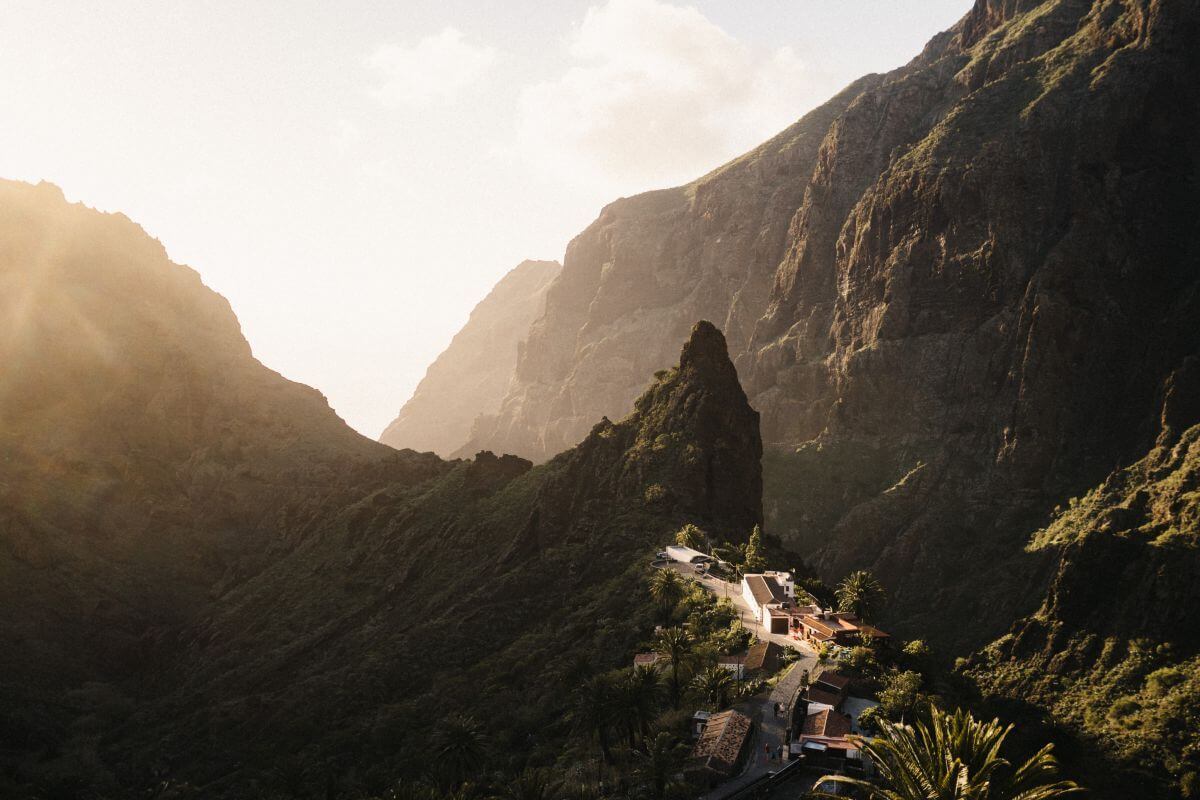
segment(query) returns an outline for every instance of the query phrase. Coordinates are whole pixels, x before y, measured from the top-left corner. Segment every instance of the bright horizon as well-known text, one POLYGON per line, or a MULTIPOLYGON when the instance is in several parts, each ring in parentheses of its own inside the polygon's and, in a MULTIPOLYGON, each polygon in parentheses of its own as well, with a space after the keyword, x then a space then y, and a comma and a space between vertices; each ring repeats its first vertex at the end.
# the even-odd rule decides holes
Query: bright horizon
POLYGON ((129 216, 231 302, 257 358, 287 377, 317 387, 350 425, 374 439, 391 420, 476 304, 507 271, 526 258, 562 260, 565 244, 614 199, 691 180, 767 139, 857 77, 902 65, 970 8, 970 0, 855 0, 851 2, 670 3, 657 0, 616 0, 492 5, 424 1, 404 3, 291 4, 285 14, 260 5, 225 2, 167 6, 117 2, 91 7, 65 2, 7 2, 0 28, 0 92, 10 123, 0 129, 0 178, 57 183, 70 200, 129 216))

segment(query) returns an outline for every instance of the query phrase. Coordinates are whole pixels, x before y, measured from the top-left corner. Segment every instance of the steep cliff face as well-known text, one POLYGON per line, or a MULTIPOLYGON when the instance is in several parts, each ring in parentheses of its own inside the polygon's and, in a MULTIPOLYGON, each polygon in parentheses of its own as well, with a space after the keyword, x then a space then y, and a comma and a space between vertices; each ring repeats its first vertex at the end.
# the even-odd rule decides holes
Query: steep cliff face
POLYGON ((279 552, 269 568, 232 591, 182 634, 187 647, 170 668, 171 688, 127 733, 120 755, 150 770, 156 759, 204 789, 205 796, 259 796, 282 752, 311 768, 346 776, 364 768, 391 779, 428 770, 430 727, 456 710, 487 721, 489 739, 498 754, 529 753, 537 760, 554 760, 571 725, 564 714, 581 660, 595 671, 617 666, 653 625, 644 587, 646 565, 655 548, 685 521, 744 537, 761 519, 758 417, 746 401, 718 330, 702 322, 685 344, 678 366, 652 384, 629 417, 615 423, 602 419, 579 445, 536 469, 521 459, 483 454, 419 485, 387 482, 309 530, 297 547, 279 552))
POLYGON ((382 433, 379 441, 392 447, 434 452, 448 458, 467 443, 476 418, 498 413, 517 361, 518 348, 532 324, 544 312, 546 289, 562 268, 556 261, 525 261, 509 272, 473 310, 467 323, 429 368, 425 376, 396 418, 382 433))
MULTIPOLYGON (((970 670, 988 697, 1018 718, 1035 719, 1046 713, 1087 745, 1079 750, 1103 797, 1194 797, 1200 787, 1200 615, 1200 462, 1200 424, 1181 431, 1179 413, 1173 423, 1167 422, 1154 449, 1136 464, 1108 475, 1104 482, 1078 499, 1072 499, 1033 540, 1032 548, 1052 554, 1058 566, 1041 606, 971 661, 970 670)), ((1200 422, 1194 373, 1189 419, 1200 422)))
POLYGON ((599 416, 616 416, 628 408, 641 390, 643 377, 674 362, 674 346, 698 319, 716 320, 728 338, 731 354, 743 354, 769 294, 775 269, 787 246, 789 222, 804 196, 804 188, 829 125, 861 90, 879 79, 864 78, 756 150, 689 185, 618 200, 568 246, 563 271, 548 289, 545 314, 531 327, 507 395, 497 416, 481 420, 463 453, 482 447, 544 460, 581 440, 599 416))
POLYGON ((1021 546, 1057 503, 1144 452, 1152 440, 1164 381, 1197 348, 1198 161, 1197 7, 1178 2, 983 1, 902 70, 858 83, 772 143, 691 186, 619 201, 573 243, 520 359, 502 411, 477 441, 540 460, 582 436, 581 413, 610 413, 628 394, 629 376, 661 365, 666 357, 645 343, 677 329, 686 313, 724 308, 731 349, 768 445, 765 498, 768 526, 833 579, 854 567, 873 567, 892 591, 895 624, 942 633, 960 648, 982 643, 1037 598, 1053 564, 1021 546), (946 628, 938 610, 949 603, 977 624, 946 628), (969 585, 960 579, 983 566, 992 574, 969 585))

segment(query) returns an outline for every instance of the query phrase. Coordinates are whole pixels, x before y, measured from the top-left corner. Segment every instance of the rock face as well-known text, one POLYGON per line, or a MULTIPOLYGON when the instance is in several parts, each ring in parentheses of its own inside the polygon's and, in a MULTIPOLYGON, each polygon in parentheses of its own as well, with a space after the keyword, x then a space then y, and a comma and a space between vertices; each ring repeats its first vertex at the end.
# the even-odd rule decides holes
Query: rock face
MULTIPOLYGON (((1084 767, 1108 797, 1191 797, 1200 783, 1200 726, 1196 710, 1200 705, 1200 558, 1200 425, 1179 427, 1184 413, 1168 401, 1162 435, 1150 453, 1130 467, 1116 471, 1083 497, 1071 500, 1034 539, 1034 548, 1055 554, 1059 563, 1041 606, 972 660, 970 670, 988 697, 1016 718, 1035 720, 1044 711, 1086 743, 1084 767)), ((1194 394, 1191 421, 1200 421, 1194 394)))
POLYGON ((448 458, 466 444, 476 418, 498 413, 517 361, 518 348, 532 324, 544 312, 546 289, 562 268, 553 261, 525 261, 509 272, 473 310, 467 323, 432 365, 397 417, 382 433, 380 441, 395 448, 434 452, 448 458))
POLYGON ((542 461, 581 440, 600 416, 618 416, 641 392, 643 377, 673 363, 675 345, 698 319, 716 320, 735 354, 743 354, 771 290, 775 270, 789 243, 788 225, 804 197, 806 178, 812 171, 821 141, 830 125, 862 89, 879 81, 869 77, 858 82, 761 147, 689 185, 618 200, 568 246, 563 269, 547 291, 545 312, 529 331, 502 407, 496 417, 481 419, 464 452, 482 448, 515 453, 542 461))
POLYGON ((649 343, 670 338, 695 315, 721 319, 751 403, 763 415, 767 528, 804 553, 830 580, 855 567, 874 568, 891 591, 895 626, 929 632, 961 650, 983 643, 1035 606, 1053 561, 1022 549, 1056 504, 1144 453, 1156 435, 1159 401, 1171 371, 1200 347, 1197 320, 1200 195, 1196 178, 1200 154, 1196 4, 1163 0, 1140 5, 1073 0, 981 1, 957 26, 933 39, 915 61, 888 75, 865 78, 762 148, 687 187, 618 201, 569 246, 562 273, 549 288, 545 315, 533 325, 499 416, 480 426, 472 445, 543 459, 583 436, 585 418, 616 412, 631 397, 633 376, 663 366, 668 356, 649 343), (973 624, 947 626, 940 610, 950 605, 973 624))

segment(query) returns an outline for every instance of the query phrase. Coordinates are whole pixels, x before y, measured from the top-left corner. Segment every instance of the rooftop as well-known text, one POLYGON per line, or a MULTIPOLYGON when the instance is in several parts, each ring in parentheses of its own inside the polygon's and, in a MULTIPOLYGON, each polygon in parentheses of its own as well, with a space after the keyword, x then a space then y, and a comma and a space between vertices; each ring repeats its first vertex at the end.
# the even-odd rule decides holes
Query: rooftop
POLYGON ((731 774, 735 768, 750 733, 751 723, 750 718, 736 711, 730 710, 711 715, 707 725, 693 749, 691 756, 694 761, 700 761, 701 765, 725 775, 731 774))
POLYGON ((776 579, 759 575, 746 575, 744 580, 756 602, 759 606, 770 603, 780 602, 788 598, 776 579))
POLYGON ((835 710, 821 709, 814 713, 808 714, 805 718, 801 732, 801 736, 813 736, 834 738, 849 735, 851 731, 851 718, 835 710))

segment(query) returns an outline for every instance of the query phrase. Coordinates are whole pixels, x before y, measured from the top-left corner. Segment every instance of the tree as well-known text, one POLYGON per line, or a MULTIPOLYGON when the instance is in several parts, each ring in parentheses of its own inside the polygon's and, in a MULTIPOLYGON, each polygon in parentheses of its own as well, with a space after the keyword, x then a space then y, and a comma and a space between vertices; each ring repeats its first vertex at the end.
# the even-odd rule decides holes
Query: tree
POLYGON ((929 720, 910 726, 879 720, 878 738, 858 741, 861 749, 872 761, 878 774, 878 782, 843 776, 826 777, 818 783, 817 788, 830 783, 846 784, 860 790, 867 800, 1049 800, 1082 791, 1074 782, 1059 779, 1058 766, 1049 743, 1027 761, 1016 767, 999 753, 1013 726, 1002 726, 998 719, 986 724, 961 709, 951 714, 932 708, 929 720))
POLYGON ((701 529, 692 523, 686 523, 675 535, 675 544, 703 551, 707 549, 707 534, 701 529))
POLYGON ((656 651, 667 659, 670 665, 671 673, 670 685, 672 706, 678 708, 681 692, 680 671, 691 655, 692 642, 685 628, 673 627, 665 630, 660 634, 656 644, 656 651))
POLYGON ((664 731, 647 740, 643 750, 635 751, 637 759, 635 770, 640 779, 646 783, 654 800, 660 800, 665 797, 672 781, 684 760, 686 747, 676 740, 669 732, 664 731))
POLYGON ((433 760, 438 771, 453 783, 460 784, 480 771, 487 753, 487 745, 485 733, 477 721, 467 715, 455 713, 442 720, 433 732, 433 760))
POLYGON ((848 574, 836 589, 839 610, 852 612, 865 621, 871 620, 883 604, 885 595, 882 587, 869 571, 859 570, 848 574))
POLYGON ((666 568, 655 571, 651 578, 649 589, 651 597, 663 612, 665 622, 669 622, 672 611, 684 596, 686 588, 683 578, 673 569, 666 568))
POLYGON ((763 550, 761 528, 755 525, 745 546, 743 562, 745 572, 753 573, 761 571, 766 568, 767 562, 763 550))
POLYGON ((572 717, 576 726, 586 733, 596 737, 605 763, 612 764, 612 758, 609 737, 615 714, 614 691, 610 682, 602 676, 595 676, 583 682, 577 690, 572 717))
POLYGON ((734 683, 734 677, 731 671, 719 665, 713 665, 700 672, 693 678, 692 687, 699 694, 718 711, 724 709, 729 702, 729 696, 734 683))
POLYGON ((622 715, 626 722, 630 733, 630 743, 633 747, 633 732, 638 733, 644 741, 648 735, 650 726, 657 717, 662 703, 661 675, 654 665, 638 665, 633 668, 624 681, 622 696, 622 715))
POLYGON ((883 678, 884 688, 878 693, 882 713, 892 720, 899 720, 916 709, 921 698, 919 691, 923 678, 918 672, 892 670, 883 678))

